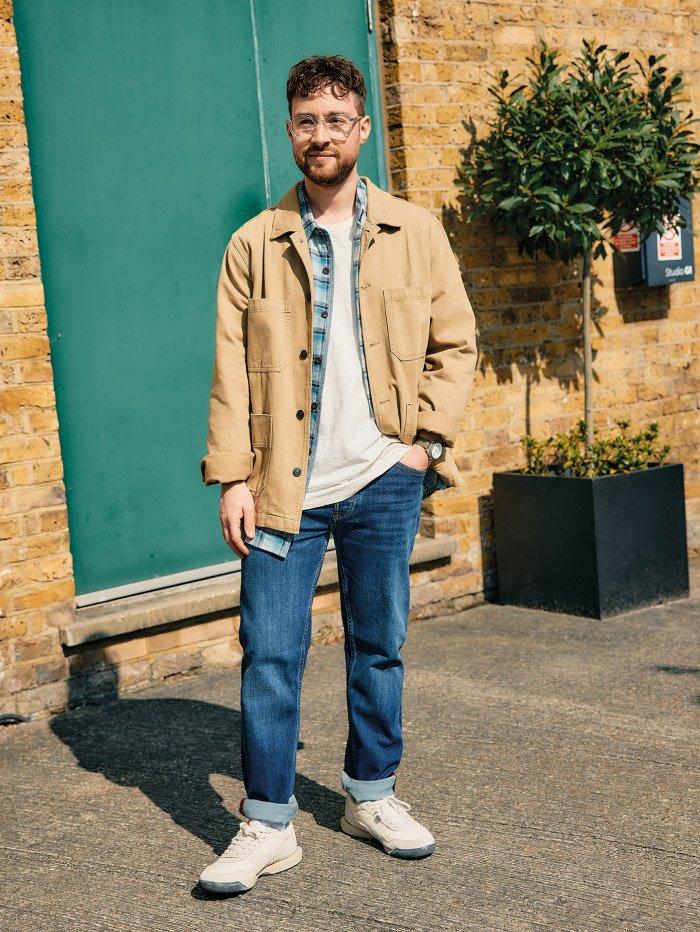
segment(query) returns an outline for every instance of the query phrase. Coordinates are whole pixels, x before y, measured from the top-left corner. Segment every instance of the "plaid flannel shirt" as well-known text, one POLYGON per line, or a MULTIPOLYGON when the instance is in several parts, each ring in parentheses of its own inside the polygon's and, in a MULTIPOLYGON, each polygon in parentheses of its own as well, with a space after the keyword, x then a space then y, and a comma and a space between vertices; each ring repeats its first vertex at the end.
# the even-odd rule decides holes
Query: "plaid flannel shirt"
MULTIPOLYGON (((309 245, 313 271, 313 346, 310 424, 310 443, 306 485, 308 487, 316 452, 316 444, 327 353, 327 345, 331 322, 333 287, 333 257, 330 234, 316 223, 302 180, 296 184, 302 222, 309 245)), ((373 413, 362 335, 359 301, 359 261, 362 230, 365 222, 367 199, 367 187, 358 175, 355 203, 355 221, 353 229, 352 262, 355 312, 358 316, 358 326, 362 374, 370 409, 373 413)), ((246 544, 269 551, 281 557, 286 556, 295 534, 257 526, 254 537, 244 539, 246 544)), ((423 498, 447 486, 446 480, 429 466, 423 480, 423 498)))

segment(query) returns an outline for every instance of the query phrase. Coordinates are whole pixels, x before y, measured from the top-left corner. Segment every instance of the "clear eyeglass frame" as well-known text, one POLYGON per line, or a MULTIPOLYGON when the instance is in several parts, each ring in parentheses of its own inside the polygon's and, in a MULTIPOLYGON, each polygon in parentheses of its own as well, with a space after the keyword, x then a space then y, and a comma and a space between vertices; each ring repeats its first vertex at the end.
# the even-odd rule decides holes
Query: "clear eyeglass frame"
POLYGON ((323 123, 326 127, 331 138, 337 141, 346 140, 353 130, 355 125, 362 117, 354 117, 342 116, 343 121, 351 123, 350 127, 346 129, 340 125, 333 126, 328 124, 326 120, 317 120, 313 117, 307 116, 302 119, 311 121, 307 128, 300 131, 298 126, 295 127, 293 119, 289 118, 286 120, 290 133, 297 139, 311 138, 318 124, 323 123))

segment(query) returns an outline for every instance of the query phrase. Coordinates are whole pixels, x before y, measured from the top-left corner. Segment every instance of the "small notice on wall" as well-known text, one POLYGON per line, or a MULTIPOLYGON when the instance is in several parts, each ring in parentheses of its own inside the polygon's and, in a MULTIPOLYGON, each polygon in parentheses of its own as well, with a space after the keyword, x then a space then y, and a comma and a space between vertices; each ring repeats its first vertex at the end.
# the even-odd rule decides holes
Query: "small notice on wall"
MULTIPOLYGON (((657 257, 659 261, 678 260, 682 259, 682 250, 680 230, 672 228, 666 217, 664 217, 665 230, 663 234, 658 236, 657 251, 657 257)), ((677 223, 678 216, 674 219, 677 223)))
POLYGON ((621 252, 638 252, 641 247, 640 233, 639 228, 630 223, 623 223, 618 233, 612 237, 612 242, 617 249, 621 252))

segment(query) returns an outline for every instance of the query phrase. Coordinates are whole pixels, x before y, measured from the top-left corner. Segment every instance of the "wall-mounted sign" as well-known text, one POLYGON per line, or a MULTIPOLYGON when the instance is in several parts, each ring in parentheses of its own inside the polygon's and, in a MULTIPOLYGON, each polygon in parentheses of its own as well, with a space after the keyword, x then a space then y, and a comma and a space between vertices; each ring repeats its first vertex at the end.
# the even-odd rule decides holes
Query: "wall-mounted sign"
POLYGON ((649 288, 695 279, 694 266, 691 205, 687 197, 679 200, 678 214, 686 218, 687 226, 674 228, 678 215, 671 219, 664 217, 664 234, 653 233, 644 241, 639 244, 639 229, 631 224, 625 224, 612 240, 619 250, 613 253, 615 287, 629 287, 644 281, 649 288))
POLYGON ((631 223, 624 223, 618 234, 612 237, 612 241, 619 250, 624 253, 631 252, 639 252, 641 245, 641 241, 639 228, 631 223))

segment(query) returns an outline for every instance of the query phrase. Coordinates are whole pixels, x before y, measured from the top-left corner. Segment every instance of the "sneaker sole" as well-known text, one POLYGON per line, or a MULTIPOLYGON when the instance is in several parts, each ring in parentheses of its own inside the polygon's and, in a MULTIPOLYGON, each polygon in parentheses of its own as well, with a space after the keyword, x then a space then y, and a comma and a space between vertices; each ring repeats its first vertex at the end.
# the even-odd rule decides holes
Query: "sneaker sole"
POLYGON ((302 847, 298 846, 296 850, 290 855, 285 858, 267 865, 261 869, 249 886, 240 881, 228 883, 204 880, 200 879, 199 882, 200 886, 208 891, 218 893, 230 893, 245 892, 251 889, 255 884, 258 878, 263 875, 267 875, 276 874, 297 865, 302 860, 302 847))
POLYGON ((433 853, 435 849, 435 843, 419 847, 407 849, 388 849, 378 838, 362 828, 351 823, 343 816, 341 816, 341 829, 347 834, 353 837, 366 840, 371 840, 380 846, 388 855, 404 859, 417 859, 425 857, 433 853))

